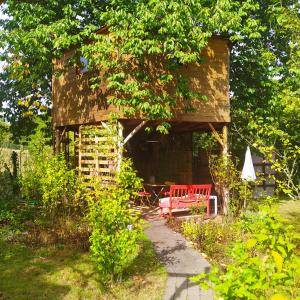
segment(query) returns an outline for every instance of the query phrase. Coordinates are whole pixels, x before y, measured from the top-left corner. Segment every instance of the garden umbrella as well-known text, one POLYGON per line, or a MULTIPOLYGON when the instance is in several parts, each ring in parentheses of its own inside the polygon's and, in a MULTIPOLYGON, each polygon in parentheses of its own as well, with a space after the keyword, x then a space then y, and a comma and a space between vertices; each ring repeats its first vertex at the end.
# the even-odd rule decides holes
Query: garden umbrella
POLYGON ((252 181, 256 180, 256 177, 254 168, 252 160, 251 152, 249 146, 247 146, 246 154, 245 155, 245 159, 242 171, 241 177, 245 182, 245 195, 244 208, 246 208, 246 198, 247 186, 246 181, 252 181))

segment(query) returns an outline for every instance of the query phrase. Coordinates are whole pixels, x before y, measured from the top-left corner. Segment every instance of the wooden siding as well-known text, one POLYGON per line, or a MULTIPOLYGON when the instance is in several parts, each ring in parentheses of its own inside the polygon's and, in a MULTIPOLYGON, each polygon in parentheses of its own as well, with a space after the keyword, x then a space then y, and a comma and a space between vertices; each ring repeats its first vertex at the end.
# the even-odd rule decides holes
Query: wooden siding
MULTIPOLYGON (((220 122, 225 123, 230 122, 229 85, 229 50, 228 41, 225 39, 214 37, 210 39, 207 47, 203 51, 204 64, 192 64, 181 68, 180 72, 189 76, 190 82, 190 89, 206 95, 208 99, 206 102, 200 101, 196 101, 194 104, 198 111, 191 113, 183 113, 178 110, 175 114, 174 120, 184 122, 212 122, 216 123, 220 122)), ((107 106, 106 100, 109 94, 104 85, 94 93, 89 87, 88 78, 88 73, 82 74, 73 66, 60 77, 53 76, 53 121, 54 127, 81 124, 92 124, 106 119, 109 113, 116 110, 114 106, 107 106)), ((54 70, 62 69, 68 58, 72 55, 72 51, 64 54, 62 58, 54 63, 54 70)), ((180 108, 180 102, 178 106, 180 108)))

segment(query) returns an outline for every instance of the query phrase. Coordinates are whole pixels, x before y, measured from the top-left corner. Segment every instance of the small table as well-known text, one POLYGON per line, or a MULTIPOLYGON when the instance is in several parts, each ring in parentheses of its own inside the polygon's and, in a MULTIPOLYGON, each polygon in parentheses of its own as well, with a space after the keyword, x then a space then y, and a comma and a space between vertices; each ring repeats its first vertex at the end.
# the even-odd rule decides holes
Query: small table
POLYGON ((154 203, 157 201, 159 201, 159 199, 162 195, 162 194, 169 185, 163 184, 155 184, 145 183, 144 185, 146 190, 151 193, 153 199, 152 199, 154 203))

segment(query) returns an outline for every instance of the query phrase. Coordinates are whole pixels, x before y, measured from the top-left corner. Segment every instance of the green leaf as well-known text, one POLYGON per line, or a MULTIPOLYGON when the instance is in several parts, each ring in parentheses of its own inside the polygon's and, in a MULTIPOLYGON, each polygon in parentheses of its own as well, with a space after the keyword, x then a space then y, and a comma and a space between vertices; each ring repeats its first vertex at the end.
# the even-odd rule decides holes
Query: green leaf
POLYGON ((284 296, 280 294, 273 294, 275 295, 271 296, 271 300, 286 300, 288 299, 284 296))
POLYGON ((284 260, 282 256, 277 252, 272 250, 271 252, 275 262, 277 269, 278 272, 281 272, 282 270, 283 262, 284 260))
POLYGON ((249 248, 247 249, 254 247, 256 245, 257 241, 258 240, 252 239, 248 239, 250 240, 247 240, 246 244, 246 248, 249 248))

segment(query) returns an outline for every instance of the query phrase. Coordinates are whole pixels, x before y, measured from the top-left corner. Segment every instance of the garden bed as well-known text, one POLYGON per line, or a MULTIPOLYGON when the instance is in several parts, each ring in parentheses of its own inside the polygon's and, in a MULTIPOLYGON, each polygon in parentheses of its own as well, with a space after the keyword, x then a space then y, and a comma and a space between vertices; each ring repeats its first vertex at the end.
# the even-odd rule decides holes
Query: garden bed
MULTIPOLYGON (((222 225, 223 217, 221 216, 208 220, 201 221, 203 216, 192 215, 185 218, 181 217, 177 218, 168 219, 167 226, 173 230, 185 236, 193 246, 197 250, 209 261, 222 267, 228 263, 230 259, 226 252, 226 247, 237 237, 237 233, 233 227, 233 223, 227 222, 222 225), (184 230, 183 224, 188 221, 194 221, 197 223, 203 223, 206 228, 206 232, 202 231, 197 233, 202 237, 195 237, 196 232, 193 230, 184 230)), ((281 200, 279 207, 279 212, 285 219, 287 224, 294 226, 296 232, 300 234, 300 202, 291 200, 281 200)), ((297 246, 298 254, 300 251, 300 240, 298 240, 297 246)))
POLYGON ((188 218, 179 218, 169 219, 167 222, 167 226, 173 230, 177 232, 182 234, 191 243, 193 247, 201 253, 201 255, 211 262, 222 266, 230 262, 230 259, 227 253, 226 247, 228 246, 230 242, 234 240, 236 236, 236 233, 233 228, 232 224, 228 223, 222 224, 222 220, 221 216, 213 219, 207 220, 203 220, 201 216, 191 216, 188 218))

